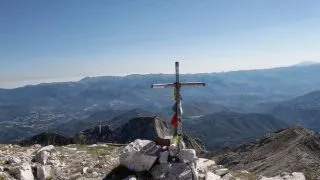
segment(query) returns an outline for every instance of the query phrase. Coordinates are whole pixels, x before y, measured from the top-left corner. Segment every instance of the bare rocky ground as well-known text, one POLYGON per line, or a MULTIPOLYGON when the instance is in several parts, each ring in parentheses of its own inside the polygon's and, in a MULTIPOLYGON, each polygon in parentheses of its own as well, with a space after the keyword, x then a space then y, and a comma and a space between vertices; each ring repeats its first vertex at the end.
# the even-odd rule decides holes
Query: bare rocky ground
POLYGON ((102 179, 115 167, 119 165, 119 160, 118 156, 121 146, 117 146, 104 144, 94 145, 70 145, 57 147, 50 146, 46 146, 43 151, 40 151, 43 147, 39 145, 35 145, 27 147, 22 147, 15 145, 2 145, 0 147, 0 180, 22 179, 26 180, 33 179, 32 174, 35 179, 62 179, 60 180, 69 179, 102 179))
POLYGON ((177 150, 176 146, 157 146, 154 141, 138 139, 127 145, 104 144, 82 145, 73 144, 64 146, 48 146, 34 145, 26 147, 21 147, 17 145, 0 145, 0 180, 78 180, 153 180, 163 180, 167 179, 174 180, 274 180, 305 180, 304 174, 299 172, 289 173, 283 173, 278 176, 270 178, 251 173, 245 170, 240 170, 232 171, 212 160, 198 157, 194 149, 183 149, 177 150))
POLYGON ((223 165, 235 171, 238 170, 245 169, 252 173, 267 176, 274 176, 284 174, 281 172, 303 172, 308 180, 320 180, 320 134, 298 126, 295 126, 290 128, 266 135, 265 137, 259 140, 241 145, 234 148, 226 148, 206 156, 213 159, 218 163, 223 165))
MULTIPOLYGON (((274 177, 270 177, 258 176, 245 170, 231 171, 229 169, 217 164, 212 160, 198 157, 194 149, 183 148, 179 149, 176 145, 172 144, 169 146, 157 146, 154 141, 137 139, 135 141, 129 144, 120 151, 119 158, 121 166, 114 169, 105 179, 108 180, 115 180, 119 179, 128 180, 192 180, 269 180, 305 180, 304 174, 300 172, 286 173, 282 173, 281 175, 274 177)), ((183 143, 180 147, 184 147, 183 143)))

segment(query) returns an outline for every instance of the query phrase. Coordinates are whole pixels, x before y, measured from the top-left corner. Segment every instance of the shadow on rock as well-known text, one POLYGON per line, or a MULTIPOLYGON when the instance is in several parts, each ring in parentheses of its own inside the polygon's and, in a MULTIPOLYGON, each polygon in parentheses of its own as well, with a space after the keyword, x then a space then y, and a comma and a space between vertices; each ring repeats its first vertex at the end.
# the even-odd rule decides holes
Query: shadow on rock
POLYGON ((103 180, 115 180, 124 179, 130 176, 134 176, 138 178, 136 179, 147 180, 152 180, 152 176, 149 172, 145 171, 141 172, 137 172, 133 171, 122 165, 119 166, 115 168, 108 174, 106 176, 103 180))

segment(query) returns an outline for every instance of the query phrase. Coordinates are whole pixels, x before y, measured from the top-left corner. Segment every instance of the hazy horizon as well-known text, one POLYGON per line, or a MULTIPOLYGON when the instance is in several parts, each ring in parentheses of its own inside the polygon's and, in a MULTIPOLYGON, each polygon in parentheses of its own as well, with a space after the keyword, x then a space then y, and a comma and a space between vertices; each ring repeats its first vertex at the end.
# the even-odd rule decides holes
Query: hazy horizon
POLYGON ((51 1, 30 0, 32 1, 0 1, 0 88, 11 88, 44 82, 77 80, 89 76, 95 76, 161 73, 172 74, 174 61, 181 61, 181 73, 200 73, 269 68, 294 65, 302 61, 320 61, 320 33, 320 13, 318 9, 320 1, 312 0, 255 1, 251 0, 201 1, 182 0, 172 1, 147 1, 143 0, 131 1, 93 1, 75 0, 65 1, 61 0, 51 1))
MULTIPOLYGON (((79 81, 84 78, 89 77, 97 77, 110 76, 114 76, 123 77, 133 75, 140 75, 161 74, 174 74, 174 64, 172 64, 172 72, 164 73, 161 72, 157 73, 136 73, 120 75, 106 75, 108 74, 82 76, 78 77, 57 78, 41 79, 28 79, 23 81, 19 81, 19 80, 7 82, 4 79, 2 82, 5 82, 1 85, 0 89, 13 89, 30 85, 36 85, 44 83, 56 83, 71 82, 75 82, 79 81)), ((301 63, 320 63, 320 61, 302 61, 295 64, 284 66, 268 67, 264 68, 246 69, 235 69, 231 70, 219 71, 213 72, 215 71, 209 72, 192 72, 194 73, 187 72, 182 71, 180 68, 181 74, 190 74, 211 73, 225 73, 237 71, 250 70, 259 70, 277 68, 288 67, 300 64, 301 63)), ((1 78, 0 77, 0 82, 1 80, 1 78)), ((181 68, 181 63, 180 66, 181 68)))

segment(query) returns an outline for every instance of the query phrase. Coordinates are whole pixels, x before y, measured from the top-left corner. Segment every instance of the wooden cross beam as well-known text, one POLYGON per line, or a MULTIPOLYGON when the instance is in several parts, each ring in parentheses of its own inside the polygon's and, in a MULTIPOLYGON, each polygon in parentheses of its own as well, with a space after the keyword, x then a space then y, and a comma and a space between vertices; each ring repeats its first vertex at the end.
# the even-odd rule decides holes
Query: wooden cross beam
MULTIPOLYGON (((152 83, 151 88, 169 88, 173 87, 175 92, 174 91, 175 95, 176 107, 175 105, 177 115, 178 123, 174 130, 174 136, 180 136, 182 135, 181 118, 180 106, 181 96, 180 91, 182 87, 190 87, 201 86, 205 86, 205 83, 201 82, 180 82, 179 66, 179 62, 175 62, 175 68, 176 82, 172 83, 158 84, 153 84, 152 83)), ((177 141, 180 141, 180 137, 179 140, 177 141)))

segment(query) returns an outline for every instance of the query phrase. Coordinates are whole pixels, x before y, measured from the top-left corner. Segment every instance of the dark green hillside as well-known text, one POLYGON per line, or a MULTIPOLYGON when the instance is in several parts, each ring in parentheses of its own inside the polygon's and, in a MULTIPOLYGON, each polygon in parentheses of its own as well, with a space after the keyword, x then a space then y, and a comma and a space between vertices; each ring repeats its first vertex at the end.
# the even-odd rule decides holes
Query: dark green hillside
POLYGON ((197 137, 201 139, 209 150, 220 148, 224 146, 232 146, 241 143, 246 142, 264 135, 269 132, 288 127, 286 123, 270 115, 262 114, 244 114, 232 112, 219 112, 213 114, 204 116, 197 119, 185 121, 183 125, 186 132, 193 137, 197 137))
POLYGON ((35 144, 39 144, 43 146, 50 145, 59 145, 57 146, 67 145, 73 143, 72 139, 71 138, 67 138, 58 134, 49 132, 44 132, 46 133, 41 133, 36 135, 29 138, 27 138, 19 142, 18 144, 22 146, 29 146, 35 144))

